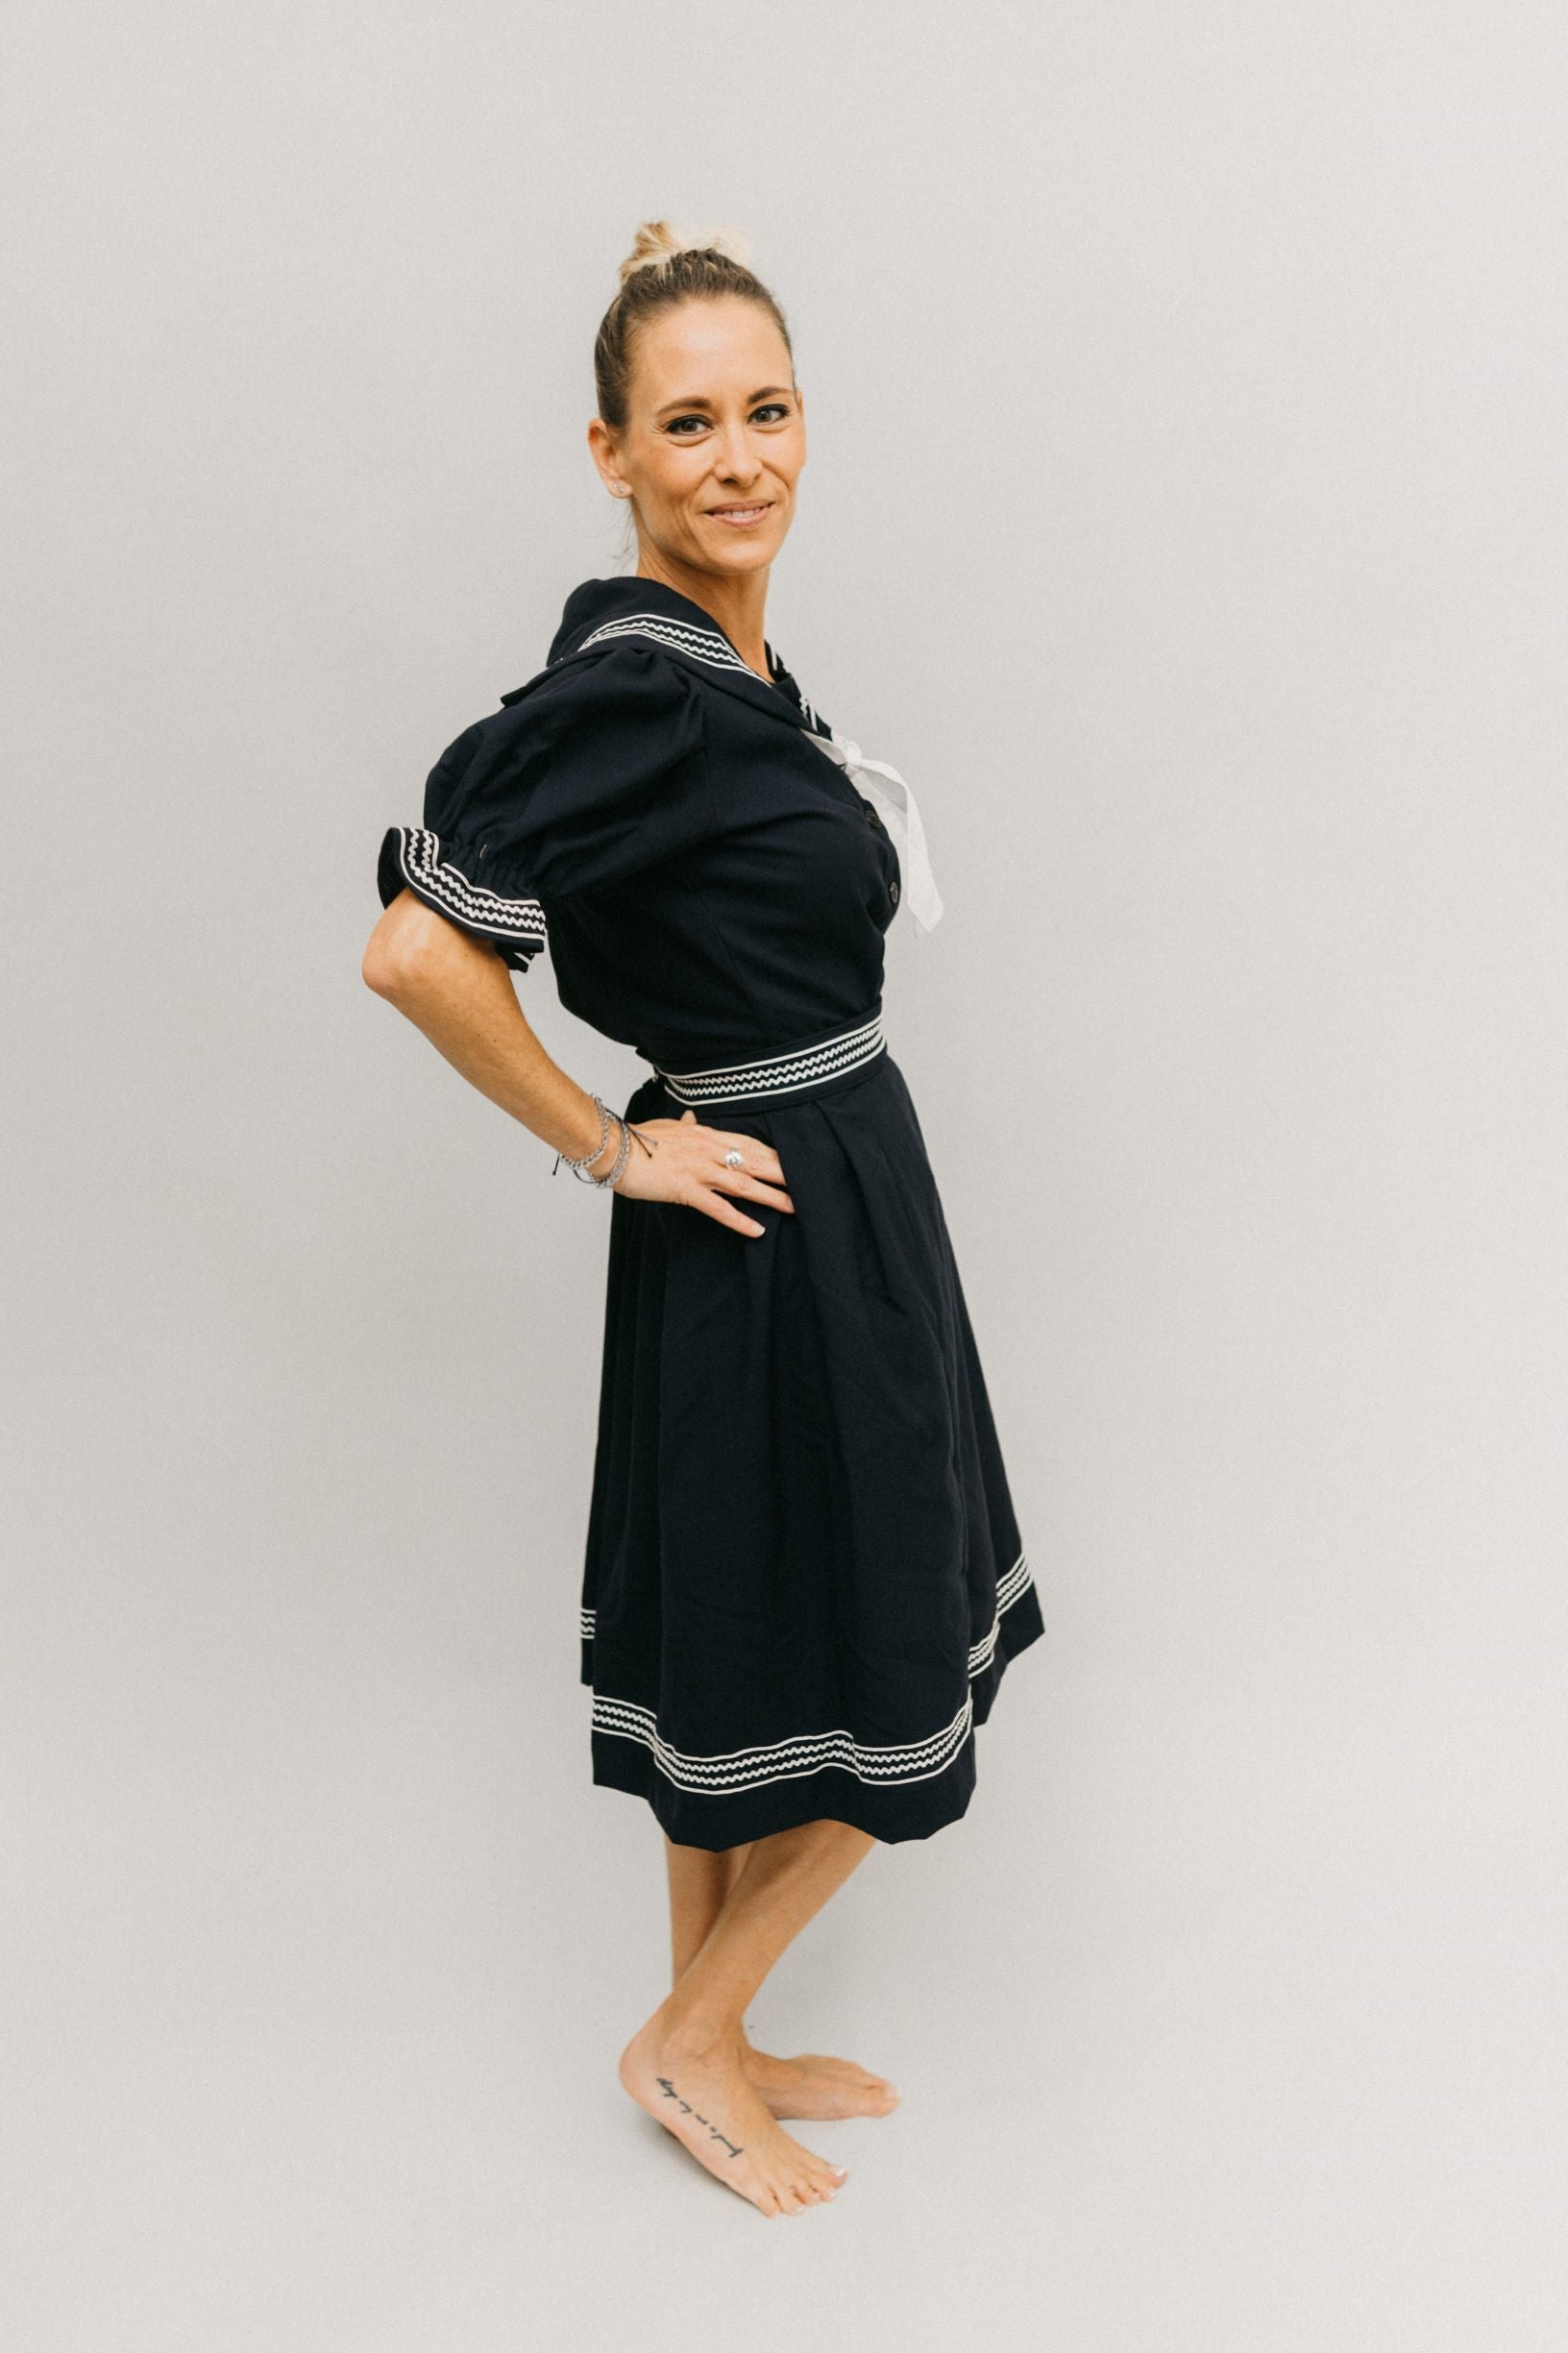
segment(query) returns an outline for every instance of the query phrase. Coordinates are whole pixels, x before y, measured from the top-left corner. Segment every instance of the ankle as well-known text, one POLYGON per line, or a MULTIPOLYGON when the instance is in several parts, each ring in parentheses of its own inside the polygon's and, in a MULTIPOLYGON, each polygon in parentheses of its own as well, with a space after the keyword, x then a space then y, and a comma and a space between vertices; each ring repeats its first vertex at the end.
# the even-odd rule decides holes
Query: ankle
POLYGON ((660 2047, 668 2059, 705 2060, 721 2055, 739 2056, 747 2046, 743 2023, 731 2018, 716 2018, 711 2014, 667 2006, 661 2022, 660 2047))

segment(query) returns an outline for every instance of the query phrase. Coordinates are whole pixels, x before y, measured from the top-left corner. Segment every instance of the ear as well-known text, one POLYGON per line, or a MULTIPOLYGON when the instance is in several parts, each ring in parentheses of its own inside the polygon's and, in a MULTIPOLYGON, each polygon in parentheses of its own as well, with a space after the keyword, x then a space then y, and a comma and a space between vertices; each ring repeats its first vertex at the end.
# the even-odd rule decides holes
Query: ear
POLYGON ((606 490, 613 496, 625 498, 630 496, 629 485, 625 482, 618 463, 615 436, 602 419, 596 416, 587 427, 587 441, 593 460, 606 490))

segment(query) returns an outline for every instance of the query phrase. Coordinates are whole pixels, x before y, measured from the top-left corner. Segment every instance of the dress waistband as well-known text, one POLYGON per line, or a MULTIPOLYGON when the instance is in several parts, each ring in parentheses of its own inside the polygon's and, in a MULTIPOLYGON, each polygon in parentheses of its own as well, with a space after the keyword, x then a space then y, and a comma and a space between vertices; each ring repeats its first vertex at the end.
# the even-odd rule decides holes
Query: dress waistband
POLYGON ((742 1064, 690 1072, 673 1072, 654 1065, 656 1073, 674 1099, 689 1107, 756 1105, 823 1088, 886 1051, 880 1012, 869 1020, 804 1046, 742 1064))

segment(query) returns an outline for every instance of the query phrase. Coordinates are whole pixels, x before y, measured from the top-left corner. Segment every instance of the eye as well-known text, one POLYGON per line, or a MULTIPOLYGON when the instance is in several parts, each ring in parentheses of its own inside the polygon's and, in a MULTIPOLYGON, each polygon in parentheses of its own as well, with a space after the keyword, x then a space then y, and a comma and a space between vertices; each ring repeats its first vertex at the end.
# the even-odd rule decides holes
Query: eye
MULTIPOLYGON (((697 432, 708 428, 712 420, 698 412, 690 412, 669 421, 663 429, 672 437, 692 438, 697 432)), ((788 421, 791 413, 788 403, 773 402, 760 404, 750 412, 748 422, 768 424, 788 421)))

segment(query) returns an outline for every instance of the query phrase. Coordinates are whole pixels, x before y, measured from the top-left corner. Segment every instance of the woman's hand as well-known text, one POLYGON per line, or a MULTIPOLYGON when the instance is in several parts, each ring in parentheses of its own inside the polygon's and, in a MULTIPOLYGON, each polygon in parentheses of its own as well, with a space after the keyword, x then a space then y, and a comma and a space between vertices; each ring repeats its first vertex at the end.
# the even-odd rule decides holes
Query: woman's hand
MULTIPOLYGON (((507 968, 493 949, 430 909, 404 887, 385 909, 366 950, 362 969, 367 984, 405 1015, 467 1080, 556 1152, 575 1158, 586 1150, 599 1123, 592 1097, 554 1064, 527 1022, 507 968)), ((683 1203, 751 1238, 767 1228, 730 1204, 729 1194, 793 1213, 777 1154, 761 1139, 704 1127, 689 1110, 681 1119, 654 1118, 632 1127, 627 1164, 615 1189, 625 1195, 683 1203), (744 1155, 743 1166, 725 1167, 723 1155, 732 1147, 744 1155)), ((622 1139, 614 1124, 587 1173, 602 1177, 615 1163, 622 1139)))
POLYGON ((629 1197, 667 1200, 694 1208, 739 1232, 755 1237, 768 1229, 731 1205, 728 1195, 754 1200, 793 1213, 794 1203, 782 1189, 783 1171, 776 1152, 759 1138, 718 1130, 698 1123, 695 1113, 688 1109, 679 1119, 656 1118, 632 1123, 630 1156, 615 1190, 629 1197), (732 1148, 744 1154, 743 1166, 725 1166, 723 1155, 732 1148))

